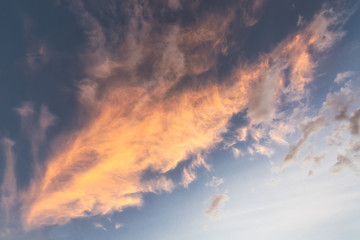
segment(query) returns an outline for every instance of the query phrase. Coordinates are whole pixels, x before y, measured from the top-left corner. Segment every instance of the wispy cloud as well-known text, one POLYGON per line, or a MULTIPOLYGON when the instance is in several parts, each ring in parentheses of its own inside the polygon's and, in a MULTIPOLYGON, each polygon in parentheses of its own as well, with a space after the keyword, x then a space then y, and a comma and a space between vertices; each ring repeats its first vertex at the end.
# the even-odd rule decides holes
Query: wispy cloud
POLYGON ((107 231, 107 230, 104 226, 103 224, 99 223, 94 223, 94 227, 100 229, 101 229, 105 231, 107 231))
MULTIPOLYGON (((303 98, 306 91, 305 86, 312 81, 316 62, 312 59, 311 49, 317 53, 325 51, 343 36, 336 13, 331 10, 323 10, 305 27, 281 42, 270 53, 261 55, 256 61, 238 64, 227 78, 220 83, 217 78, 217 55, 226 54, 229 45, 226 38, 229 26, 234 18, 234 8, 225 9, 226 14, 211 13, 205 14, 191 26, 178 24, 164 25, 153 17, 151 7, 144 2, 123 7, 129 23, 128 27, 118 26, 122 31, 104 28, 95 17, 88 12, 81 1, 73 1, 72 7, 85 31, 88 41, 87 49, 81 54, 87 78, 78 83, 79 90, 78 95, 81 110, 86 109, 79 117, 82 122, 81 128, 58 137, 53 144, 53 154, 47 162, 45 170, 32 182, 29 191, 25 194, 23 218, 25 227, 30 228, 53 224, 65 224, 73 218, 122 211, 125 207, 142 205, 142 193, 149 192, 171 191, 176 185, 188 186, 196 177, 196 168, 208 166, 202 154, 220 142, 229 122, 233 115, 246 109, 252 124, 272 123, 277 114, 282 95, 291 103, 303 98), (186 160, 193 160, 183 168, 182 182, 176 183, 164 175, 186 160), (290 71, 289 83, 285 80, 286 70, 290 71), (149 180, 146 175, 150 171, 154 177, 149 180)), ((322 127, 323 117, 311 119, 302 125, 303 137, 292 149, 286 162, 294 158, 312 133, 322 127)), ((47 128, 54 122, 45 108, 40 127, 39 139, 43 139, 47 128)), ((211 214, 215 213, 228 196, 215 195, 206 213, 211 214)), ((272 149, 258 144, 253 147, 258 152, 271 157, 272 149)), ((251 134, 258 143, 264 135, 253 126, 251 134)), ((31 117, 34 112, 30 106, 25 106, 17 111, 31 117)), ((284 134, 273 132, 272 138, 285 145, 284 134)), ((255 1, 254 12, 261 8, 263 1, 255 1)), ((245 140, 248 133, 241 133, 238 140, 245 140)), ((284 126, 285 131, 291 131, 284 126)))
POLYGON ((333 173, 339 173, 343 171, 344 170, 349 169, 354 172, 356 173, 356 175, 360 176, 360 141, 352 141, 354 142, 350 142, 343 153, 338 153, 337 158, 337 160, 330 170, 333 173))
MULTIPOLYGON (((351 81, 347 81, 338 91, 330 92, 328 93, 325 101, 323 102, 322 107, 317 115, 311 118, 307 118, 299 124, 299 129, 302 136, 296 143, 291 146, 288 153, 285 157, 279 169, 282 169, 292 162, 296 160, 299 153, 306 148, 310 137, 314 134, 326 128, 333 126, 334 129, 330 135, 326 138, 329 144, 333 146, 338 146, 342 145, 343 134, 349 132, 356 136, 356 130, 358 127, 357 122, 359 121, 357 115, 358 110, 353 110, 358 100, 358 89, 354 87, 351 81), (349 113, 351 116, 347 117, 349 113)), ((315 160, 318 158, 309 157, 304 160, 315 160)))
POLYGON ((14 142, 8 138, 2 138, 2 145, 6 162, 3 181, 1 187, 1 211, 5 214, 1 218, 5 218, 7 222, 12 216, 12 211, 16 203, 17 199, 17 183, 15 173, 15 156, 13 150, 14 142))
POLYGON ((217 188, 224 183, 224 179, 213 176, 212 177, 210 181, 206 183, 206 186, 213 187, 213 188, 217 188))
POLYGON ((15 110, 19 115, 21 119, 22 127, 23 131, 27 134, 31 144, 31 150, 35 164, 35 168, 38 174, 40 170, 39 155, 40 148, 45 142, 46 138, 46 134, 49 128, 55 124, 56 118, 53 114, 49 112, 47 106, 41 104, 39 111, 36 111, 32 102, 24 102, 21 107, 15 108, 15 110))
POLYGON ((317 155, 310 155, 305 158, 304 161, 305 162, 317 164, 317 165, 321 163, 321 161, 325 158, 326 154, 327 153, 321 153, 317 155))
POLYGON ((288 153, 285 157, 281 165, 280 166, 280 170, 284 168, 285 166, 291 162, 296 160, 297 156, 301 150, 305 147, 310 136, 324 128, 326 126, 326 122, 324 118, 325 117, 319 116, 321 117, 317 117, 308 120, 301 125, 300 128, 303 134, 299 141, 298 142, 290 147, 290 149, 288 153))
POLYGON ((16 222, 19 216, 19 212, 17 208, 19 201, 16 174, 15 175, 16 158, 14 152, 14 147, 15 143, 11 139, 7 138, 1 138, 1 144, 5 161, 4 175, 3 176, 2 184, 0 187, 0 192, 1 196, 0 201, 0 239, 9 239, 16 236, 14 233, 18 232, 18 225, 16 222))
POLYGON ((360 131, 360 109, 359 109, 355 111, 349 119, 350 125, 350 129, 352 134, 355 135, 359 135, 360 131))

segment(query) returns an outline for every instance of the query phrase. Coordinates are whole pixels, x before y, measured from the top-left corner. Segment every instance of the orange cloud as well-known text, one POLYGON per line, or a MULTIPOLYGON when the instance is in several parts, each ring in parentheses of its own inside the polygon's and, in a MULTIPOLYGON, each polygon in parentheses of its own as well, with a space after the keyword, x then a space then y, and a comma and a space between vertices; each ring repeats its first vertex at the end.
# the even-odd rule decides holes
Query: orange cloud
MULTIPOLYGON (((104 99, 98 104, 99 108, 90 123, 81 130, 71 134, 59 142, 57 154, 49 162, 45 174, 41 180, 33 184, 28 200, 25 221, 26 226, 38 226, 46 224, 62 224, 75 217, 97 214, 105 214, 114 210, 121 211, 124 207, 141 205, 141 192, 171 191, 173 184, 170 179, 160 178, 157 182, 152 181, 148 182, 142 179, 144 172, 149 169, 160 174, 165 173, 174 168, 182 161, 221 140, 220 136, 232 114, 246 107, 248 81, 238 81, 239 87, 232 90, 221 90, 216 86, 212 86, 199 91, 188 91, 181 94, 163 99, 159 99, 149 94, 148 90, 140 87, 127 87, 115 89, 104 99)), ((192 169, 185 171, 192 173, 192 169)))
MULTIPOLYGON (((164 48, 155 55, 154 73, 151 79, 140 79, 123 83, 124 76, 132 79, 136 74, 118 74, 114 70, 115 66, 131 66, 131 69, 141 69, 142 59, 154 52, 148 48, 156 41, 150 37, 151 44, 146 42, 148 35, 135 42, 143 46, 135 50, 136 59, 132 58, 125 64, 116 63, 106 57, 96 56, 99 67, 94 69, 89 78, 79 84, 79 100, 82 107, 86 109, 89 120, 79 129, 58 138, 54 145, 54 155, 48 160, 44 174, 33 182, 28 192, 24 194, 24 204, 23 219, 25 227, 30 228, 54 224, 65 224, 73 218, 85 216, 110 213, 131 206, 141 206, 143 192, 152 192, 171 191, 177 184, 163 175, 178 166, 179 162, 200 154, 222 140, 221 136, 233 114, 243 111, 248 108, 249 116, 263 120, 265 115, 274 115, 278 96, 283 92, 295 95, 303 94, 305 85, 312 79, 312 72, 315 66, 308 48, 322 38, 314 38, 315 30, 305 29, 295 36, 284 40, 270 53, 264 55, 255 63, 241 64, 223 84, 216 85, 213 76, 208 76, 205 84, 198 84, 196 88, 187 87, 176 91, 172 90, 185 74, 200 82, 205 76, 197 76, 213 68, 216 62, 213 56, 223 49, 227 26, 233 16, 229 16, 226 23, 202 23, 194 30, 175 27, 168 30, 164 35, 166 39, 159 38, 157 49, 164 48), (292 68, 290 85, 285 90, 283 74, 287 67, 292 68), (119 81, 97 81, 93 79, 111 76, 119 81), (149 170, 157 176, 149 179, 146 175, 149 170), (271 108, 269 112, 265 111, 267 107, 271 108), (266 94, 265 100, 260 98, 266 94), (255 103, 249 105, 249 100, 255 103)), ((183 171, 183 185, 187 186, 195 177, 195 168, 206 165, 205 161, 200 158, 183 171)), ((103 33, 97 23, 94 32, 103 33)), ((95 42, 102 39, 92 36, 95 42)), ((104 47, 100 43, 101 53, 104 47)))

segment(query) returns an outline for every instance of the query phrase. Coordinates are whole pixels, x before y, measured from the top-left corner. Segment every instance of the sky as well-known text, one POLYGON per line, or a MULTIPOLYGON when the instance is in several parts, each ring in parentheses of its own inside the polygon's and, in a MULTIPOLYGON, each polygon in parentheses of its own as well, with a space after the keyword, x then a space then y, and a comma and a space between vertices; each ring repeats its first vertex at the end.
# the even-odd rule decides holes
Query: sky
POLYGON ((36 0, 1 0, 0 8, 0 239, 37 240, 127 239, 180 240, 205 239, 250 240, 273 239, 360 240, 360 92, 360 2, 356 0, 148 0, 36 0))

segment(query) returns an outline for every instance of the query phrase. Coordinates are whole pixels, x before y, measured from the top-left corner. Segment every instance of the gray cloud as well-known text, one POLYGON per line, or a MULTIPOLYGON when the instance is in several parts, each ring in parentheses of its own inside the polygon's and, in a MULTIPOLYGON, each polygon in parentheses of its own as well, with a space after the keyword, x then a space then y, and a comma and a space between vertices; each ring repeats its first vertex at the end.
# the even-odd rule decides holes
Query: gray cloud
POLYGON ((356 172, 358 176, 360 173, 360 172, 358 168, 351 159, 347 156, 340 154, 338 154, 337 158, 337 162, 335 163, 331 169, 331 172, 334 173, 338 173, 342 171, 346 168, 348 168, 356 172))
POLYGON ((220 210, 226 200, 230 199, 229 198, 226 194, 216 194, 211 198, 211 202, 209 206, 205 211, 205 214, 212 217, 218 217, 220 213, 220 210))
POLYGON ((350 169, 360 176, 360 147, 360 141, 354 141, 356 142, 351 142, 347 147, 344 154, 340 153, 339 153, 337 157, 337 161, 334 165, 330 170, 334 173, 338 173, 342 171, 347 168, 350 169))
POLYGON ((352 115, 349 119, 349 123, 350 131, 353 135, 359 135, 360 131, 360 109, 355 110, 352 115))
POLYGON ((288 164, 293 161, 295 161, 297 156, 301 150, 305 147, 310 136, 324 128, 326 126, 326 122, 324 117, 320 116, 321 117, 316 117, 302 124, 301 123, 300 129, 302 133, 302 136, 298 142, 291 146, 289 151, 287 155, 285 157, 281 165, 280 164, 280 169, 282 169, 288 164))
POLYGON ((319 165, 324 158, 325 158, 326 154, 327 153, 321 153, 317 155, 311 155, 307 156, 304 160, 304 162, 313 163, 317 165, 319 165))
MULTIPOLYGON (((342 145, 343 136, 348 130, 348 126, 346 122, 339 126, 339 121, 349 120, 350 131, 355 135, 359 134, 359 130, 360 110, 355 111, 350 118, 347 117, 348 109, 352 109, 356 103, 356 94, 359 90, 354 89, 350 81, 345 83, 343 87, 341 87, 339 91, 328 93, 326 98, 317 116, 310 120, 306 121, 300 125, 299 129, 302 134, 302 137, 295 144, 291 146, 288 153, 285 157, 282 164, 280 166, 280 170, 284 168, 289 163, 295 160, 297 156, 306 146, 310 136, 315 133, 326 127, 336 124, 333 132, 327 138, 328 144, 332 146, 338 146, 342 145)), ((314 160, 312 156, 306 159, 309 160, 314 160)))
POLYGON ((344 136, 343 136, 347 131, 348 133, 348 125, 346 124, 342 124, 340 125, 335 127, 334 131, 332 132, 330 136, 326 137, 326 139, 328 143, 329 146, 339 146, 343 145, 344 141, 344 136))
POLYGON ((355 96, 353 88, 351 81, 347 81, 344 85, 339 91, 333 93, 329 93, 326 98, 326 100, 323 104, 322 109, 321 107, 320 114, 326 115, 327 113, 328 117, 328 118, 332 118, 338 121, 344 120, 348 118, 347 115, 348 109, 351 109, 355 103, 355 96))
POLYGON ((335 79, 334 80, 335 83, 341 83, 345 81, 347 79, 355 75, 355 72, 353 71, 346 71, 348 72, 338 73, 335 79))
POLYGON ((356 141, 358 142, 354 142, 351 144, 350 145, 348 149, 348 151, 355 153, 360 151, 360 141, 356 141))

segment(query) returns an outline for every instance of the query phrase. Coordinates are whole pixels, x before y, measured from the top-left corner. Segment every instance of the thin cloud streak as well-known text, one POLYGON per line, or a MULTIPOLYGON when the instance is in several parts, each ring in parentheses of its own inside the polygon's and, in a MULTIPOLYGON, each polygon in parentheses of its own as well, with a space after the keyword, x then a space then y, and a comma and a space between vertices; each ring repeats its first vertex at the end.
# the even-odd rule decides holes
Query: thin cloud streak
POLYGON ((42 166, 40 166, 39 157, 40 148, 42 147, 45 142, 48 129, 55 124, 57 118, 51 113, 49 111, 47 106, 43 105, 40 106, 40 109, 37 113, 32 102, 24 102, 21 107, 15 108, 15 110, 21 118, 22 129, 29 139, 30 140, 32 156, 34 161, 35 168, 36 174, 40 174, 42 166))
POLYGON ((1 200, 0 209, 2 213, 0 220, 5 220, 5 225, 8 224, 12 217, 12 212, 14 208, 17 201, 17 183, 15 173, 15 165, 16 161, 13 149, 15 143, 8 138, 3 138, 1 142, 3 147, 4 155, 6 160, 6 164, 5 168, 4 175, 1 187, 1 200))

